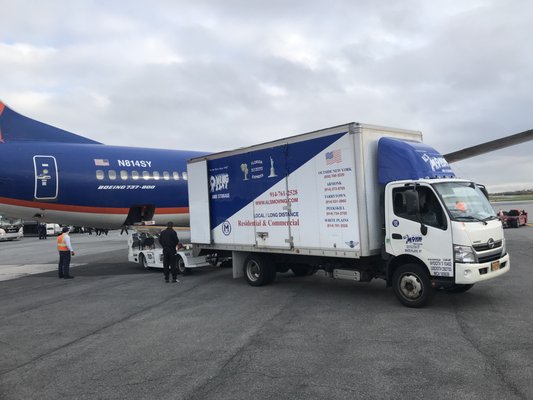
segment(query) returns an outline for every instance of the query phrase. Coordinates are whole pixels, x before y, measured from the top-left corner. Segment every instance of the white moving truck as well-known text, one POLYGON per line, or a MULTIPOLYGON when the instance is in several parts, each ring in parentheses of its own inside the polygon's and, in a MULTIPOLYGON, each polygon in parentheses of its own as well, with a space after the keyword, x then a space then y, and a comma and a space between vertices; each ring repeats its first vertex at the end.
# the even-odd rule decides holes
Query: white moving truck
POLYGON ((423 307, 437 288, 460 292, 470 289, 475 283, 498 277, 511 269, 502 226, 480 186, 468 180, 456 178, 448 163, 437 151, 422 143, 421 132, 351 123, 262 144, 191 159, 188 164, 191 240, 195 255, 216 252, 233 256, 233 277, 244 277, 253 287, 273 283, 276 273, 291 270, 297 275, 311 274, 320 268, 333 278, 367 282, 375 278, 383 278, 402 304, 411 307, 423 307))

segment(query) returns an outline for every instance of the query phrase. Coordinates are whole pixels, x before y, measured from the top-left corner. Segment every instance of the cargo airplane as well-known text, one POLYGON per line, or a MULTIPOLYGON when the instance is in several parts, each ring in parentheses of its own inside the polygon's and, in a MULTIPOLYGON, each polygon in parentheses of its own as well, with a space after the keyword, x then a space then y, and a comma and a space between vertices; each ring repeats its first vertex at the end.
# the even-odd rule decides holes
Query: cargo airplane
MULTIPOLYGON (((31 220, 101 228, 115 228, 125 225, 152 223, 160 225, 172 220, 177 226, 188 226, 189 216, 186 163, 188 159, 206 154, 201 152, 130 147, 109 146, 26 117, 12 110, 0 101, 0 214, 31 220)), ((447 161, 451 163, 533 139, 533 130, 516 134, 444 155, 447 161)))

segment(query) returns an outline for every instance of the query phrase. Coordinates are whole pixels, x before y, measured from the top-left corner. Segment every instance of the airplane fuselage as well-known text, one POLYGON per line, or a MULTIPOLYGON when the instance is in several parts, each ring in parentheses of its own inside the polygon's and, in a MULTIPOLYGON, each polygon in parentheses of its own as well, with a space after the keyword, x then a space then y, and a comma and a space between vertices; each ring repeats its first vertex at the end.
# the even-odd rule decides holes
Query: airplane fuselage
POLYGON ((188 223, 188 202, 186 164, 187 159, 203 154, 199 152, 112 146, 97 144, 30 142, 0 143, 0 214, 47 222, 59 222, 63 224, 109 228, 151 220, 158 224, 166 224, 169 220, 184 226, 188 223))

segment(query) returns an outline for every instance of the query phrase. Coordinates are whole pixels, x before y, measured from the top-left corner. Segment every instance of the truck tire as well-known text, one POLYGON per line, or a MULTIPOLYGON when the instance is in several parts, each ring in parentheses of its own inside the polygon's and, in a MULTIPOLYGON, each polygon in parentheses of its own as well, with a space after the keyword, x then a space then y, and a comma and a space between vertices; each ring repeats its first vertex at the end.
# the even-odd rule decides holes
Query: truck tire
POLYGON ((147 260, 144 254, 142 252, 139 256, 139 264, 146 270, 150 269, 150 267, 148 265, 147 260))
POLYGON ((474 285, 475 284, 457 284, 447 289, 448 294, 449 293, 463 293, 471 289, 474 285))
POLYGON ((401 303, 407 307, 418 308, 424 307, 429 301, 433 294, 433 289, 427 272, 425 268, 418 264, 405 264, 397 268, 394 272, 392 279, 392 285, 396 296, 401 303))
POLYGON ((186 275, 190 274, 191 271, 190 268, 186 268, 185 265, 183 258, 181 256, 177 256, 177 265, 178 273, 183 274, 181 275, 186 275))
POLYGON ((266 285, 273 282, 275 278, 276 274, 276 270, 274 265, 265 257, 260 255, 250 254, 246 259, 244 265, 244 274, 247 281, 251 286, 261 286, 266 285))

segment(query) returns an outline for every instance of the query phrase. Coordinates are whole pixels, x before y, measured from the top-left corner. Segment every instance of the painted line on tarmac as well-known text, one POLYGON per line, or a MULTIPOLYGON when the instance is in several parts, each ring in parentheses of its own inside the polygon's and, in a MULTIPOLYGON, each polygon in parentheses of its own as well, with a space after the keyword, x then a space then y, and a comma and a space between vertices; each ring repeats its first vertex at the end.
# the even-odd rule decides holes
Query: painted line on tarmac
MULTIPOLYGON (((0 265, 0 281, 4 281, 46 272, 52 271, 56 271, 58 267, 57 263, 52 264, 30 264, 0 265)), ((71 264, 71 268, 83 265, 86 264, 71 264)))

